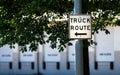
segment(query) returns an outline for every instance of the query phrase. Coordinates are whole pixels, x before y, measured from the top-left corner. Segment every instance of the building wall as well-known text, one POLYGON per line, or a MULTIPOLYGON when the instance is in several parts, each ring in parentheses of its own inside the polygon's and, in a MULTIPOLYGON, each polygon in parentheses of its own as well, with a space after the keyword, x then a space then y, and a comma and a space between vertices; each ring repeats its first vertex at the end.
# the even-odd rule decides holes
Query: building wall
MULTIPOLYGON (((49 47, 50 44, 43 45, 39 45, 38 50, 37 52, 29 52, 22 53, 18 51, 19 49, 18 45, 16 43, 16 48, 14 49, 9 49, 9 47, 7 46, 3 46, 5 47, 0 48, 0 75, 39 75, 37 74, 46 75, 75 75, 75 62, 74 58, 75 54, 75 42, 77 41, 71 41, 73 42, 73 46, 67 47, 64 51, 60 53, 55 49, 54 50, 49 47)), ((100 33, 93 36, 93 40, 96 41, 97 41, 98 45, 96 46, 93 45, 89 47, 89 59, 90 71, 90 75, 120 75, 120 70, 119 72, 120 66, 120 45, 119 47, 120 39, 120 32, 119 34, 120 29, 119 27, 109 28, 109 27, 107 28, 111 30, 111 34, 106 36, 107 35, 102 32, 100 32, 100 33), (97 56, 97 52, 99 53, 100 49, 102 49, 101 52, 104 48, 105 49, 104 51, 105 53, 110 52, 114 54, 111 56, 106 56, 102 57, 105 58, 102 62, 101 57, 102 56, 97 56), (107 50, 110 49, 110 51, 107 50), (104 46, 105 48, 102 47, 104 46), (99 51, 97 51, 98 49, 99 51), (98 59, 100 60, 97 60, 98 59)))

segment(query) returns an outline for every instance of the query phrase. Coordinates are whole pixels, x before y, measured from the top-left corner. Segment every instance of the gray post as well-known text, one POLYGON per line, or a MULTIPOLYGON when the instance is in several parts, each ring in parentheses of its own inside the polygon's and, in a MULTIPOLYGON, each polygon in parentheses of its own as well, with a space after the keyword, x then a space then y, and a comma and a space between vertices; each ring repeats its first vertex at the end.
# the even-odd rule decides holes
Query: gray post
POLYGON ((80 4, 82 4, 81 1, 82 0, 74 0, 74 14, 81 14, 82 8, 81 7, 82 5, 80 4))
MULTIPOLYGON (((76 75, 84 75, 84 71, 83 58, 83 41, 82 40, 78 40, 76 43, 75 48, 75 54, 76 52, 75 59, 76 71, 76 75)), ((82 0, 74 0, 74 14, 81 14, 81 3, 82 5, 81 1, 82 0)))

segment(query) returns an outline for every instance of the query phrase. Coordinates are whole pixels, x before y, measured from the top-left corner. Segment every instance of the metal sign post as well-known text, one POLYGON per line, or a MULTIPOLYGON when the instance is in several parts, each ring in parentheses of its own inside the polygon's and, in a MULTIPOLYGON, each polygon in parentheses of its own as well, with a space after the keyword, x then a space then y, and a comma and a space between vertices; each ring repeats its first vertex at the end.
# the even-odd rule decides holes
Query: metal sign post
MULTIPOLYGON (((82 44, 83 44, 82 40, 78 40, 76 43, 75 50, 76 55, 75 53, 75 59, 76 71, 76 75, 83 75, 84 71, 83 64, 83 48, 82 44)), ((81 12, 81 0, 74 0, 74 14, 80 14, 81 12)))
POLYGON ((83 49, 83 40, 81 39, 90 39, 91 37, 91 19, 90 15, 80 15, 81 13, 81 4, 82 4, 81 0, 74 0, 74 15, 70 15, 69 18, 69 38, 72 39, 80 39, 76 42, 75 47, 75 64, 76 66, 75 67, 76 75, 84 75, 85 73, 84 72, 85 68, 84 70, 84 63, 83 65, 84 61, 83 55, 84 57, 83 52, 84 54, 83 49))

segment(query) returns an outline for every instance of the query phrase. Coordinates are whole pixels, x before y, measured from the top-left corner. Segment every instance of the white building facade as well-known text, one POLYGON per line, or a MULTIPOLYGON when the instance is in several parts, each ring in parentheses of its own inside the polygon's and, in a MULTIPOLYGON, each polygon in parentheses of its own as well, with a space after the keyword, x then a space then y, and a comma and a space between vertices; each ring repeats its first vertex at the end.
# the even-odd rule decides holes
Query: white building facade
MULTIPOLYGON (((73 42, 73 46, 70 46, 66 48, 63 52, 59 53, 58 50, 49 48, 49 44, 43 45, 39 45, 38 50, 37 52, 30 52, 28 47, 28 51, 24 53, 19 52, 19 48, 17 44, 15 46, 17 47, 14 49, 10 49, 7 45, 1 48, 0 49, 0 75, 39 75, 75 75, 75 41, 71 41, 73 42)), ((94 45, 89 47, 89 59, 90 71, 90 75, 120 75, 120 70, 119 72, 120 66, 120 45, 120 27, 116 26, 117 27, 107 27, 110 32, 110 34, 106 35, 104 32, 100 31, 99 34, 97 34, 93 35, 92 39, 97 42, 97 45, 95 47, 94 45)))

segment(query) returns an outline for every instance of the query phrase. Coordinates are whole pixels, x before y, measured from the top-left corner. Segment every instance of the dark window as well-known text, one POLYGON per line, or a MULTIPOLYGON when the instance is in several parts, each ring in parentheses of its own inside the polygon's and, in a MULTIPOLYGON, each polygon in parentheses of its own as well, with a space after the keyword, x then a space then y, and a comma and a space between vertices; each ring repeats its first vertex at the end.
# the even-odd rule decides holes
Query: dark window
POLYGON ((12 62, 9 63, 9 68, 12 69, 12 62))
POLYGON ((110 62, 110 69, 113 70, 114 68, 114 63, 112 62, 110 62))
POLYGON ((31 69, 34 69, 34 62, 31 62, 31 69))
POLYGON ((70 67, 70 62, 67 62, 67 68, 69 71, 70 67))
POLYGON ((45 71, 46 67, 46 62, 43 62, 43 68, 45 71))
POLYGON ((98 62, 95 62, 94 65, 96 71, 98 68, 98 62))
POLYGON ((21 69, 22 68, 21 65, 22 65, 21 62, 18 62, 18 68, 21 69))
POLYGON ((58 61, 56 64, 56 67, 59 71, 60 67, 60 63, 58 61))

